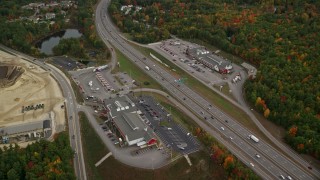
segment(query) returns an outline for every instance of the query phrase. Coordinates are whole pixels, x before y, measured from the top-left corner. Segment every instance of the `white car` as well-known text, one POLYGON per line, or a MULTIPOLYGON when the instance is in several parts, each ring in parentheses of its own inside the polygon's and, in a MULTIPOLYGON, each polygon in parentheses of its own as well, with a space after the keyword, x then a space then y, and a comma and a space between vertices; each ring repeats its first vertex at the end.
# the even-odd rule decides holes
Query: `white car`
POLYGON ((291 180, 292 180, 291 176, 287 176, 288 179, 291 180))
POLYGON ((258 158, 262 157, 258 154, 256 154, 256 157, 258 158))
POLYGON ((219 128, 224 131, 225 130, 224 127, 219 128))
POLYGON ((252 163, 249 164, 253 167, 254 167, 254 164, 252 163))
POLYGON ((282 175, 280 175, 281 180, 282 179, 284 179, 286 178, 282 175))

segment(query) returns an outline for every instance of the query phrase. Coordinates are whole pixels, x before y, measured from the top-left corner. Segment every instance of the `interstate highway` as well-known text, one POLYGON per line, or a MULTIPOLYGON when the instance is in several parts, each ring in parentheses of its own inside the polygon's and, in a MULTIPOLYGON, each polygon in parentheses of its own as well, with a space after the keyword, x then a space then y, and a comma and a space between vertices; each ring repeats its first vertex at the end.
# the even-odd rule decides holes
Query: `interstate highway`
MULTIPOLYGON (((158 66, 154 66, 154 63, 148 59, 144 60, 141 58, 145 57, 138 51, 133 48, 124 40, 123 40, 110 20, 106 11, 107 6, 106 1, 101 1, 97 8, 96 15, 96 26, 99 34, 104 42, 108 41, 123 53, 139 67, 156 80, 176 98, 178 99, 186 106, 195 113, 203 117, 207 117, 209 124, 227 138, 231 136, 233 137, 232 143, 239 148, 244 153, 251 157, 251 161, 256 165, 260 165, 260 168, 272 175, 274 178, 278 178, 280 174, 285 176, 289 175, 296 179, 311 179, 313 178, 306 169, 303 169, 284 156, 265 142, 261 140, 259 143, 255 143, 251 140, 247 139, 247 136, 252 133, 249 131, 234 120, 223 113, 217 107, 210 107, 208 102, 203 98, 183 84, 179 84, 174 81, 174 77, 169 74, 166 70, 158 66), (261 154, 261 158, 258 159, 254 157, 255 153, 261 154), (150 71, 146 71, 144 68, 146 65, 150 67, 150 71), (225 129, 224 131, 219 130, 222 125, 225 129), (229 120, 227 125, 224 120, 229 120), (211 115, 215 117, 215 119, 211 119, 211 115)), ((247 164, 250 162, 243 162, 247 164)), ((254 169, 257 167, 251 167, 254 169)))

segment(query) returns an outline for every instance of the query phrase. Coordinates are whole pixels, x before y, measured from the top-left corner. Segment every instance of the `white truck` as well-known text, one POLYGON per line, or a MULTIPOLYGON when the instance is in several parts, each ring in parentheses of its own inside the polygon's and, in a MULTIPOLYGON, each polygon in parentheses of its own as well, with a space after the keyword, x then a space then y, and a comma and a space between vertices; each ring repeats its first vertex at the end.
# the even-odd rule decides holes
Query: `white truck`
POLYGON ((147 70, 149 70, 151 69, 147 66, 145 66, 146 71, 147 70))
POLYGON ((253 135, 251 133, 249 136, 250 140, 251 139, 257 143, 259 142, 259 139, 253 135))
POLYGON ((103 65, 105 66, 100 66, 96 68, 93 69, 93 72, 99 72, 109 67, 107 66, 109 65, 103 65))

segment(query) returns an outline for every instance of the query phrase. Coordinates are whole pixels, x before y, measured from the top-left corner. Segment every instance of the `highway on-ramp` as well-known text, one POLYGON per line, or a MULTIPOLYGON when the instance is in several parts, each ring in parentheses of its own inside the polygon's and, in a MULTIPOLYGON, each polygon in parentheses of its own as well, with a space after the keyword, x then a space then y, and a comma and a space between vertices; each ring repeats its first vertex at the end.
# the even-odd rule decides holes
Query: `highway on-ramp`
POLYGON ((185 85, 175 82, 175 78, 164 69, 155 64, 149 59, 144 60, 144 55, 129 45, 125 40, 121 38, 117 29, 111 22, 107 12, 107 4, 110 2, 102 0, 97 7, 96 14, 96 26, 98 33, 104 42, 108 42, 112 44, 143 70, 151 77, 157 81, 174 97, 180 101, 181 103, 198 116, 206 119, 205 124, 209 126, 217 132, 224 138, 232 138, 230 143, 242 152, 233 152, 236 156, 245 155, 245 159, 242 158, 245 164, 250 164, 251 162, 255 165, 250 167, 264 179, 269 179, 263 176, 267 173, 270 177, 279 178, 280 175, 289 176, 289 175, 295 179, 315 179, 314 175, 309 172, 306 168, 302 168, 286 157, 262 140, 257 144, 247 137, 251 132, 236 121, 211 104, 198 94, 185 85), (261 158, 256 158, 255 154, 259 154, 261 158), (151 69, 149 70, 144 69, 147 65, 151 69))

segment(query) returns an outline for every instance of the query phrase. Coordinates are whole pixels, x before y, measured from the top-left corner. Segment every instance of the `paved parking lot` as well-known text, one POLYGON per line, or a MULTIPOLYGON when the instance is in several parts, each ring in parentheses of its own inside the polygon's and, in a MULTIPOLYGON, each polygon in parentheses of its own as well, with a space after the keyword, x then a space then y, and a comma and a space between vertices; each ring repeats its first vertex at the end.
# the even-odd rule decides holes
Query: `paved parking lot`
POLYGON ((183 41, 180 41, 180 44, 176 45, 170 43, 174 40, 166 40, 168 41, 164 41, 160 44, 153 44, 151 47, 178 66, 194 76, 195 76, 208 84, 219 84, 222 82, 226 75, 222 75, 206 67, 199 63, 195 60, 190 59, 185 53, 188 46, 196 46, 195 44, 183 41))
MULTIPOLYGON (((238 74, 243 71, 243 67, 233 64, 233 68, 232 73, 228 74, 221 74, 208 68, 187 56, 186 51, 188 47, 199 47, 200 45, 178 39, 170 39, 159 43, 155 43, 149 46, 155 50, 159 53, 190 74, 205 82, 207 84, 214 85, 220 85, 226 82, 231 81, 230 77, 234 78, 238 74)), ((217 59, 226 60, 221 56, 215 54, 211 54, 217 59)))
POLYGON ((68 71, 69 71, 73 70, 77 68, 78 63, 70 58, 64 56, 61 56, 57 57, 52 57, 52 60, 53 64, 57 65, 57 66, 62 68, 68 71))
POLYGON ((157 135, 162 141, 165 148, 168 148, 180 153, 185 154, 189 154, 198 151, 200 147, 200 144, 197 139, 193 137, 191 133, 190 133, 184 128, 178 124, 173 121, 170 113, 166 111, 163 107, 150 96, 140 96, 136 98, 132 98, 137 106, 143 113, 145 117, 145 122, 149 127, 153 129, 157 135))

